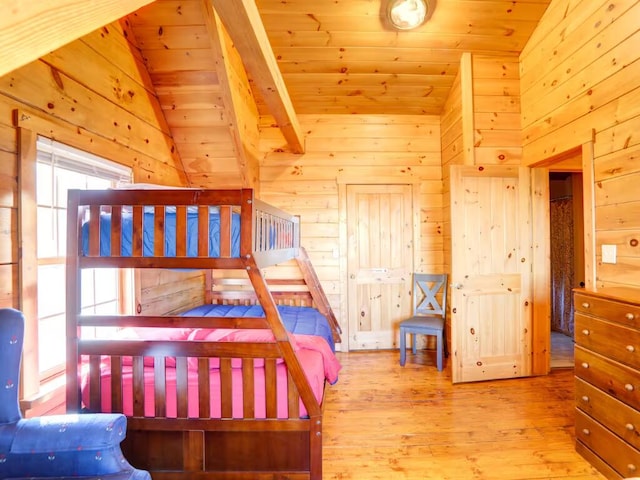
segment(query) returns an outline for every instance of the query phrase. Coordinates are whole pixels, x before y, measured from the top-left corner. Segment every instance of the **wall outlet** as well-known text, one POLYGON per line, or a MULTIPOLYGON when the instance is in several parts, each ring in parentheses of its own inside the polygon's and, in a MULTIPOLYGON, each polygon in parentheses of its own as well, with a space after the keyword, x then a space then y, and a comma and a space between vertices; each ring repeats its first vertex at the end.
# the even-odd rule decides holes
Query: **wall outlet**
POLYGON ((602 248, 602 263, 616 264, 617 250, 616 245, 603 244, 601 248, 602 248))

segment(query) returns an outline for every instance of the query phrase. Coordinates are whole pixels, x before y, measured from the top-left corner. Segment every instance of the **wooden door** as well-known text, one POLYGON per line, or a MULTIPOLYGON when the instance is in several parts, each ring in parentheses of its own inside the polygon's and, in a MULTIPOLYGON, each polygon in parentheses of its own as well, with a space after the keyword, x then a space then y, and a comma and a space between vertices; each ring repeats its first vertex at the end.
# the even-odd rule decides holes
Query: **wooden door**
POLYGON ((529 169, 503 166, 451 166, 451 229, 452 239, 451 312, 452 382, 462 382, 528 376, 531 372, 532 294, 532 236, 530 178, 529 169))
POLYGON ((399 333, 398 322, 409 315, 411 307, 411 284, 413 265, 413 238, 412 185, 346 185, 347 209, 347 252, 348 322, 349 326, 348 349, 389 349, 397 346, 399 333))

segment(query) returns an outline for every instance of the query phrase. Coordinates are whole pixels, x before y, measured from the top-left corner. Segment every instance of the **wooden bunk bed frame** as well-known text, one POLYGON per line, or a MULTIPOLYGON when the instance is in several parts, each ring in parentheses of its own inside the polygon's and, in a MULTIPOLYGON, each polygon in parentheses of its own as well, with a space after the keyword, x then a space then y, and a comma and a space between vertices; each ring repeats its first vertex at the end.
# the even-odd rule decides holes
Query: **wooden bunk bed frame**
POLYGON ((167 189, 163 190, 140 190, 70 191, 68 206, 67 289, 67 411, 78 411, 82 406, 81 385, 83 364, 88 373, 90 391, 89 410, 100 410, 101 362, 108 357, 111 365, 111 402, 113 411, 123 411, 122 374, 123 358, 131 358, 133 374, 133 415, 128 416, 128 429, 123 448, 126 458, 135 466, 149 470, 155 480, 171 480, 179 478, 253 480, 282 478, 319 480, 322 476, 322 401, 316 400, 277 310, 276 302, 294 305, 311 303, 329 319, 335 340, 339 342, 339 326, 306 253, 300 246, 299 219, 256 199, 252 189, 224 190, 167 189), (265 311, 265 318, 207 318, 160 315, 84 315, 81 311, 81 271, 88 268, 167 269, 240 269, 246 271, 252 290, 238 297, 208 280, 206 300, 220 303, 257 301, 265 311), (82 339, 81 328, 90 327, 126 327, 270 329, 275 341, 257 343, 101 340, 82 339), (271 295, 284 281, 267 282, 260 269, 292 259, 297 259, 304 279, 293 282, 306 285, 307 293, 297 290, 271 295), (233 418, 231 411, 231 359, 242 360, 242 388, 245 393, 243 418, 233 418), (201 400, 209 395, 208 372, 210 358, 219 358, 221 418, 211 418, 208 402, 201 400), (253 372, 252 363, 256 358, 264 362, 266 418, 255 418, 253 400, 253 372), (287 392, 288 418, 277 418, 275 378, 271 377, 278 361, 284 361, 288 373, 287 392), (164 370, 169 357, 175 358, 177 417, 171 418, 166 414, 164 370), (197 359, 199 408, 198 418, 188 417, 187 404, 187 370, 188 360, 197 359), (209 257, 206 219, 210 206, 218 206, 220 218, 220 257, 209 257), (144 381, 140 379, 148 357, 153 357, 155 416, 144 415, 144 381), (168 207, 176 210, 176 256, 164 256, 164 213, 168 207), (187 209, 199 211, 197 256, 186 256, 187 248, 185 244, 187 209), (154 234, 156 240, 152 256, 143 256, 142 235, 144 210, 153 207, 155 214, 154 234), (130 256, 114 255, 120 251, 122 215, 126 208, 132 213, 133 225, 132 251, 130 256), (108 212, 111 218, 111 256, 100 255, 100 213, 108 212), (231 257, 231 219, 235 212, 240 214, 240 257, 231 257), (83 254, 82 224, 88 220, 88 253, 83 254), (299 403, 304 405, 307 415, 300 418, 299 403))

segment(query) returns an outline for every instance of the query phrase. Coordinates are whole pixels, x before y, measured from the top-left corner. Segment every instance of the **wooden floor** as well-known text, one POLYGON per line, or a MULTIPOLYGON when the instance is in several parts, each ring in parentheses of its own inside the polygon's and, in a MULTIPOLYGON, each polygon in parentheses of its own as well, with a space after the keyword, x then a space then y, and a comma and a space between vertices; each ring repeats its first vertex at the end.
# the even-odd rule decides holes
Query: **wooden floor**
POLYGON ((338 383, 328 388, 325 406, 323 479, 452 479, 513 480, 536 479, 604 479, 574 449, 573 416, 573 373, 571 369, 554 369, 550 376, 468 384, 452 385, 448 371, 438 372, 434 366, 434 358, 428 353, 408 358, 406 367, 399 367, 399 352, 391 351, 338 353, 343 367, 338 383))

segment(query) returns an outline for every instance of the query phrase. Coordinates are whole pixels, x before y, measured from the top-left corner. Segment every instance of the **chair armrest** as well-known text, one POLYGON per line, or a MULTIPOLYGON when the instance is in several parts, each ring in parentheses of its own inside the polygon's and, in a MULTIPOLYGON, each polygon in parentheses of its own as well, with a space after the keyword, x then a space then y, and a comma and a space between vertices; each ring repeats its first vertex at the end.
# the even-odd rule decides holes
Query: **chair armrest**
POLYGON ((126 434, 126 417, 121 414, 71 414, 47 416, 19 420, 11 449, 11 454, 47 452, 53 450, 59 452, 72 451, 103 450, 120 445, 126 434))

